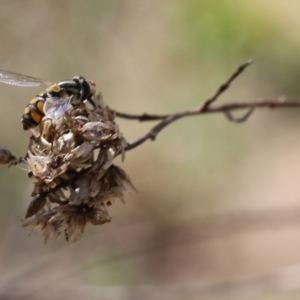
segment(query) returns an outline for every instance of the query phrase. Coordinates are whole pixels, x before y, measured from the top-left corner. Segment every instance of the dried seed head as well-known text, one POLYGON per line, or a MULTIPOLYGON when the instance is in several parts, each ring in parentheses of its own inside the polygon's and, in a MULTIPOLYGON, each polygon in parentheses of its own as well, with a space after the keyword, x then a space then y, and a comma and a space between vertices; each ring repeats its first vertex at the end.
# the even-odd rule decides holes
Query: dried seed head
POLYGON ((7 164, 11 165, 12 164, 16 164, 18 161, 10 152, 9 150, 2 148, 0 148, 0 164, 7 164))
POLYGON ((90 110, 83 104, 72 108, 58 119, 43 118, 39 127, 30 140, 26 157, 26 161, 30 177, 33 183, 32 201, 27 211, 26 218, 23 222, 24 226, 31 226, 34 231, 43 231, 46 243, 51 237, 58 238, 63 235, 68 241, 73 242, 83 233, 85 226, 88 222, 94 225, 98 225, 112 221, 105 206, 117 199, 124 201, 124 193, 128 190, 135 190, 129 178, 123 170, 113 164, 114 159, 118 154, 124 156, 126 141, 114 120, 115 115, 103 102, 100 94, 93 98, 96 109, 90 110))

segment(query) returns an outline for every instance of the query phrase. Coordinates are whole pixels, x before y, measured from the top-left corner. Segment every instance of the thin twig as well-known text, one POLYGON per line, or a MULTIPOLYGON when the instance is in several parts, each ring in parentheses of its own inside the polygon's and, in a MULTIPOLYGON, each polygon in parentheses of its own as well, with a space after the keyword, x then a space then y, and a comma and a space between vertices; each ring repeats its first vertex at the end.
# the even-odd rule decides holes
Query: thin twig
POLYGON ((248 119, 256 107, 268 107, 272 108, 277 107, 300 107, 300 101, 284 100, 265 100, 249 102, 233 103, 226 104, 215 106, 210 105, 217 100, 221 94, 227 90, 232 82, 253 62, 248 60, 247 62, 239 66, 236 71, 232 74, 226 82, 220 85, 216 92, 202 104, 195 109, 188 110, 166 115, 152 115, 148 114, 136 115, 130 115, 121 113, 117 113, 117 116, 129 119, 137 119, 141 121, 160 120, 160 122, 143 135, 133 141, 128 143, 125 149, 127 151, 132 149, 140 145, 149 139, 154 140, 161 130, 162 130, 173 122, 184 117, 207 113, 220 112, 226 113, 225 114, 230 121, 239 122, 243 122, 248 119), (242 118, 234 118, 231 113, 232 110, 236 110, 239 109, 249 109, 242 118))
MULTIPOLYGON (((210 106, 204 111, 197 112, 196 114, 216 113, 228 111, 238 110, 249 109, 253 107, 258 108, 271 108, 269 109, 278 108, 300 108, 300 99, 292 99, 281 98, 277 99, 269 99, 251 100, 243 102, 234 102, 218 105, 210 106)), ((141 121, 141 122, 150 121, 156 121, 164 119, 172 115, 173 114, 166 114, 162 115, 158 114, 150 114, 146 113, 140 114, 131 114, 116 112, 117 116, 125 119, 141 121)))
POLYGON ((239 66, 236 71, 232 74, 228 80, 220 86, 213 96, 212 96, 204 102, 204 104, 200 106, 199 111, 202 110, 206 110, 211 104, 217 100, 219 96, 229 88, 231 83, 240 75, 241 75, 246 68, 251 65, 253 61, 252 60, 248 60, 248 61, 239 66))
MULTIPOLYGON (((249 66, 252 64, 252 60, 249 60, 238 67, 237 69, 230 77, 226 82, 220 85, 216 92, 197 108, 193 110, 195 111, 202 112, 206 112, 212 103, 217 100, 219 96, 229 88, 231 83, 249 66)), ((160 120, 165 118, 170 117, 175 114, 160 115, 156 115, 145 113, 137 115, 118 112, 115 113, 119 117, 127 119, 136 119, 140 121, 151 121, 160 120)), ((184 113, 186 112, 181 112, 184 113)), ((179 113, 174 113, 177 114, 179 113)))
POLYGON ((231 112, 232 111, 224 111, 225 114, 228 119, 233 122, 240 123, 244 122, 251 116, 255 109, 254 105, 253 107, 249 108, 249 110, 241 117, 234 117, 231 112))

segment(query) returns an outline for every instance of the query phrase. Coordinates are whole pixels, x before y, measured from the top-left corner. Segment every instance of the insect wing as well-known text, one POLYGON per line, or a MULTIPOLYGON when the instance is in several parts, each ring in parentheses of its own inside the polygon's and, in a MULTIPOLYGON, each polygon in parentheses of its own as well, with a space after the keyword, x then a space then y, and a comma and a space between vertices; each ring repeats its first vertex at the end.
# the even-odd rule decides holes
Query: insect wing
POLYGON ((52 84, 51 82, 40 79, 26 75, 24 75, 8 71, 2 70, 0 70, 0 82, 7 84, 25 87, 31 87, 38 86, 42 84, 44 84, 48 85, 52 84))
POLYGON ((57 119, 60 117, 70 108, 71 104, 71 98, 73 97, 65 97, 63 98, 47 98, 45 103, 44 106, 44 112, 46 116, 52 119, 57 119))

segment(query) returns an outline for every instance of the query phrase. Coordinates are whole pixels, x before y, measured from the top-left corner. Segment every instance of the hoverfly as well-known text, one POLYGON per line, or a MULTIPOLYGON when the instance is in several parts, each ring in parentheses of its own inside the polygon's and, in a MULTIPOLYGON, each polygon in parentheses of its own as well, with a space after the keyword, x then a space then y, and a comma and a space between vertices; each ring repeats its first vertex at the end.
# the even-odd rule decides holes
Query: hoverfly
POLYGON ((61 117, 70 106, 72 104, 74 104, 74 100, 82 102, 86 100, 93 104, 92 96, 94 95, 96 86, 95 81, 87 80, 82 76, 76 76, 71 79, 73 80, 63 80, 56 83, 33 77, 12 72, 3 70, 0 70, 0 82, 7 84, 25 87, 34 87, 43 84, 50 86, 45 91, 31 99, 26 107, 22 116, 21 121, 25 130, 38 126, 42 119, 45 115, 53 119, 61 117))

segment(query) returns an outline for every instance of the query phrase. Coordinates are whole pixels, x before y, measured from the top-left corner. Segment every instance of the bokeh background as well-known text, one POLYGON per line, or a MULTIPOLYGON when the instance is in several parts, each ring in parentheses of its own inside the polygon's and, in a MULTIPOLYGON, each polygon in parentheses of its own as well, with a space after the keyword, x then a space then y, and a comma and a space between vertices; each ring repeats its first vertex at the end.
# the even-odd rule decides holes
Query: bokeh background
MULTIPOLYGON (((20 227, 30 200, 31 185, 23 168, 0 168, 0 299, 251 299, 300 299, 300 121, 298 109, 258 109, 246 123, 238 124, 230 122, 220 113, 179 120, 164 130, 154 142, 148 142, 128 152, 124 163, 117 161, 128 173, 139 192, 127 195, 126 204, 116 202, 109 210, 113 221, 102 226, 88 226, 83 236, 74 244, 67 245, 65 241, 51 241, 45 245, 41 234, 30 234, 30 229, 20 227)), ((300 96, 300 2, 295 0, 233 0, 97 0, 43 0, 1 0, 0 5, 0 68, 55 81, 72 77, 79 74, 96 81, 106 103, 118 111, 132 113, 169 113, 195 107, 209 97, 232 73, 243 62, 252 57, 255 62, 217 102, 221 103, 256 99, 285 97, 296 98, 300 96)), ((22 88, 0 84, 0 146, 10 149, 17 157, 25 154, 29 133, 22 130, 20 120, 25 105, 42 88, 22 88)), ((119 119, 119 124, 126 138, 132 141, 149 129, 154 123, 141 123, 119 119)))

